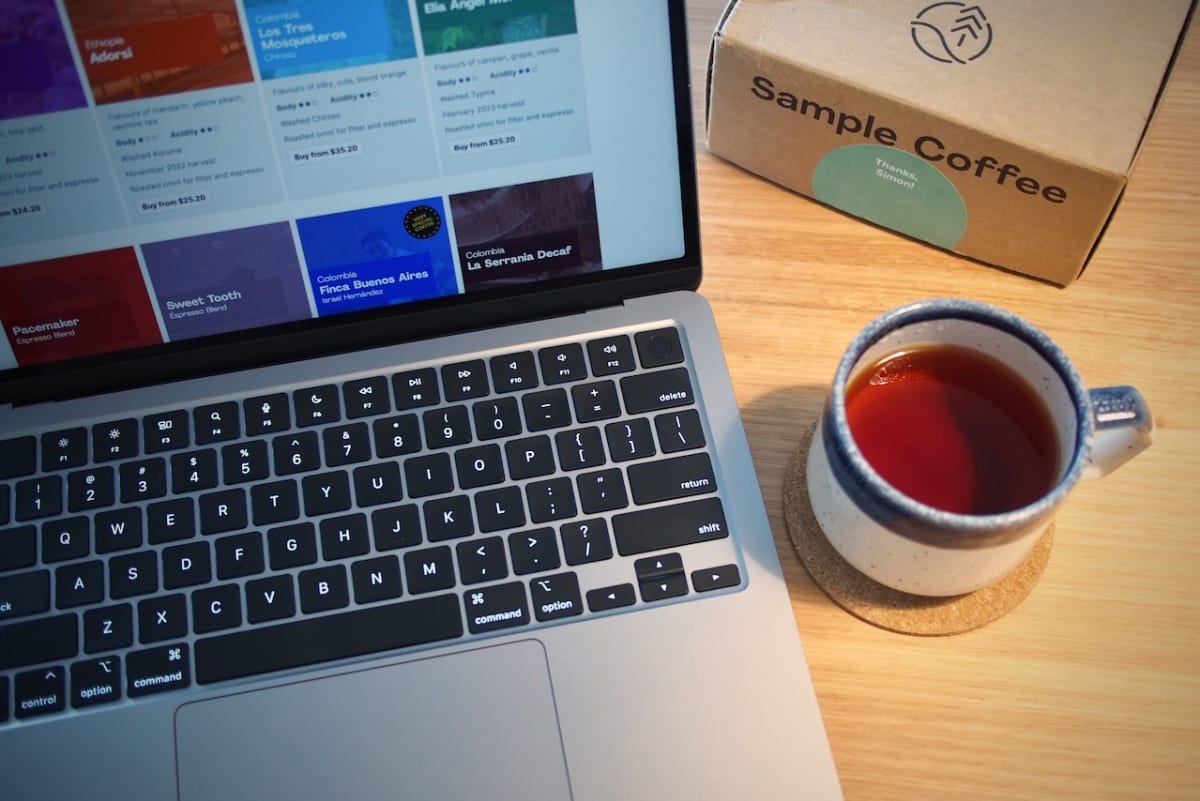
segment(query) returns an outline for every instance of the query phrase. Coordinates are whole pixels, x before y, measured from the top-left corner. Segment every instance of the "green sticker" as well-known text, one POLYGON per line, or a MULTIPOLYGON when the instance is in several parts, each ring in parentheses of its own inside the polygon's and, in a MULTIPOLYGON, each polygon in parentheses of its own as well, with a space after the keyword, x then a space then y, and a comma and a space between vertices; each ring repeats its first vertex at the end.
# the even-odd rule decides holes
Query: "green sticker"
POLYGON ((813 193, 817 200, 874 223, 944 248, 953 248, 965 233, 967 222, 966 206, 959 192, 946 176, 917 156, 894 148, 870 144, 844 146, 830 152, 818 164, 813 173, 813 193))

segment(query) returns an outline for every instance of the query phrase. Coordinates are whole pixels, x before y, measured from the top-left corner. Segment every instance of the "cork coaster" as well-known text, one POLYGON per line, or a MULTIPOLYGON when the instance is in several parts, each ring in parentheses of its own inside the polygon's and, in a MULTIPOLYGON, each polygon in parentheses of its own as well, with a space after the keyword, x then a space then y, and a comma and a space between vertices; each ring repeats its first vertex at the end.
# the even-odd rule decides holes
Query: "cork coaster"
POLYGON ((813 514, 808 497, 806 481, 807 452, 816 428, 815 422, 804 435, 788 466, 784 481, 784 511, 790 538, 807 571, 833 601, 860 619, 887 630, 905 634, 931 636, 957 634, 980 627, 1002 616, 1014 608, 1029 594, 1048 562, 1054 531, 1053 522, 1022 563, 1006 577, 995 584, 967 594, 941 598, 918 596, 894 590, 871 579, 849 564, 827 540, 813 514))

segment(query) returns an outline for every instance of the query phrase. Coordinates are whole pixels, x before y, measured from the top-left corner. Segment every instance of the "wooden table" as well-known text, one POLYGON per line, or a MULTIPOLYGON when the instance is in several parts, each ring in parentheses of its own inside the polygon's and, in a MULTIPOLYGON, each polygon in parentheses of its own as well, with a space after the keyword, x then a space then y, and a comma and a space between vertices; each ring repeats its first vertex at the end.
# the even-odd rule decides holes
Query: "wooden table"
MULTIPOLYGON (((1066 290, 974 263, 855 221, 721 161, 698 144, 705 276, 701 291, 714 307, 845 794, 848 801, 938 801, 1117 799, 1197 801, 1200 789, 1200 147, 1200 34, 1191 33, 1123 202, 1083 278, 1066 290), (809 577, 789 544, 782 511, 782 475, 799 437, 818 413, 837 358, 854 333, 882 310, 916 299, 947 295, 972 297, 1014 310, 1058 339, 1091 386, 1129 382, 1144 392, 1158 424, 1152 449, 1102 481, 1082 483, 1060 516, 1048 567, 1030 596, 1010 614, 980 630, 947 638, 921 638, 889 633, 854 618, 832 602, 809 577)), ((725 0, 689 0, 697 124, 702 123, 703 79, 710 36, 725 0)))

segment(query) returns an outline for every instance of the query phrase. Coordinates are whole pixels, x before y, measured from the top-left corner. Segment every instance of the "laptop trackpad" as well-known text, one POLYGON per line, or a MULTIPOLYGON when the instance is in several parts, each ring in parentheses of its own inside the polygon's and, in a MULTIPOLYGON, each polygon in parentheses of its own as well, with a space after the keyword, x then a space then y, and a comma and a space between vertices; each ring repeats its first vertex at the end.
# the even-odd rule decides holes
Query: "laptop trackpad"
POLYGON ((537 641, 522 642, 249 692, 184 705, 177 711, 175 726, 181 801, 345 799, 349 801, 384 801, 388 799, 459 799, 473 801, 488 798, 570 799, 570 792, 545 651, 537 641))

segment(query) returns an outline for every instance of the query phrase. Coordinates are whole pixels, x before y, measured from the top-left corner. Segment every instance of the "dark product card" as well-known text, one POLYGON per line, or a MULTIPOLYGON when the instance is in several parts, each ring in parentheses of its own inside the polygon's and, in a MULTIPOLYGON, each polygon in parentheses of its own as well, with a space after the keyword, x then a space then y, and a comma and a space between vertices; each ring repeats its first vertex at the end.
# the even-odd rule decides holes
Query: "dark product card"
POLYGON ((465 289, 469 291, 602 270, 593 181, 589 174, 456 195, 450 198, 465 289))
POLYGON ((160 343, 162 339, 149 300, 134 251, 130 247, 0 268, 0 317, 18 363, 23 366, 160 343))
POLYGON ((311 316, 290 228, 285 222, 143 245, 142 250, 169 338, 174 340, 220 333, 307 318, 311 316))
POLYGON ((87 102, 73 62, 72 55, 53 0, 0 0, 0 89, 0 120, 83 107, 87 102))

